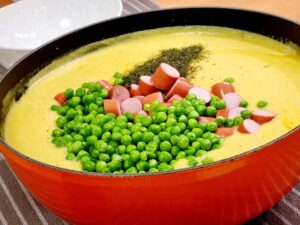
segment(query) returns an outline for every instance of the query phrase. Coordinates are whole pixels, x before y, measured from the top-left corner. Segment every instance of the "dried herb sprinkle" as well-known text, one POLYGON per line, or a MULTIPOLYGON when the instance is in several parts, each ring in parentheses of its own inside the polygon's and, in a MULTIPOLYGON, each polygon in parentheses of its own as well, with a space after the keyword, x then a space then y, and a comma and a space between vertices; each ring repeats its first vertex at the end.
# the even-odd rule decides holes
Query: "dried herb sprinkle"
POLYGON ((181 77, 190 78, 192 77, 192 75, 196 68, 192 63, 197 59, 201 58, 203 50, 203 46, 199 45, 193 45, 188 47, 180 48, 173 48, 159 51, 159 54, 149 59, 143 63, 135 66, 132 70, 124 74, 123 78, 125 87, 129 87, 132 84, 137 84, 141 76, 146 75, 150 75, 155 72, 155 70, 159 65, 159 64, 163 62, 168 64, 176 68, 180 73, 181 77))

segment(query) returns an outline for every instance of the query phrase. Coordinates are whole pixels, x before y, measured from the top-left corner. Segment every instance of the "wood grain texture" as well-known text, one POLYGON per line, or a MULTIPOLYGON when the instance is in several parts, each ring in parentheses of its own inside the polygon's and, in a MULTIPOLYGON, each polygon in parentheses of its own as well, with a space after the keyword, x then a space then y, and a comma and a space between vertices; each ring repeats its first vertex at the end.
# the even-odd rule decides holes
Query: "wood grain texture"
POLYGON ((237 8, 250 9, 269 13, 284 17, 297 22, 300 23, 300 0, 156 0, 156 2, 164 8, 182 7, 193 6, 211 6, 226 7, 237 8))

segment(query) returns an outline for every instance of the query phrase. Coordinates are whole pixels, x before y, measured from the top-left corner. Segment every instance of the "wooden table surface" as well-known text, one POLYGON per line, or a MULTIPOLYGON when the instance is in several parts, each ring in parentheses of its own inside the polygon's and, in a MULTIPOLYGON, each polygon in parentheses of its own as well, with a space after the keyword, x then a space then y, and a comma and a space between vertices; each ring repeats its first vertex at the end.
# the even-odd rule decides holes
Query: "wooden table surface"
POLYGON ((228 7, 235 8, 252 9, 256 10, 270 13, 293 20, 300 23, 300 0, 154 0, 164 8, 180 7, 193 6, 209 6, 228 7))

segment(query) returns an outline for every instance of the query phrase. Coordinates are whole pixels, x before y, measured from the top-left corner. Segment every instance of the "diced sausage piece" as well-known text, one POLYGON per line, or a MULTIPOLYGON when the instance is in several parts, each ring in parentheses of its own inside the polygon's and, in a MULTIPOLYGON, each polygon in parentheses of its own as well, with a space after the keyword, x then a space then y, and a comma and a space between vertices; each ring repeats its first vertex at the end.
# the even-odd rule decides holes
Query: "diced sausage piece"
POLYGON ((210 93, 206 89, 198 87, 194 87, 189 90, 189 94, 193 94, 197 96, 198 99, 202 99, 203 100, 207 103, 210 101, 211 97, 210 93))
POLYGON ((234 128, 232 127, 221 127, 217 128, 216 132, 214 133, 220 137, 227 137, 233 135, 234 131, 234 128))
POLYGON ((275 113, 269 111, 263 110, 256 110, 252 112, 252 116, 251 118, 255 121, 260 124, 266 123, 272 120, 276 115, 275 113))
POLYGON ((130 92, 130 95, 131 97, 136 96, 141 96, 142 94, 140 90, 139 91, 139 86, 136 84, 131 84, 129 92, 130 92))
POLYGON ((127 88, 123 86, 119 85, 115 86, 114 85, 110 92, 110 98, 112 99, 119 100, 117 101, 121 102, 126 99, 130 98, 130 94, 127 88))
POLYGON ((176 94, 172 96, 167 102, 167 103, 171 103, 171 104, 176 100, 182 100, 183 99, 180 95, 176 94))
POLYGON ((238 107, 241 101, 243 101, 243 98, 239 95, 235 93, 228 93, 224 95, 223 100, 224 100, 226 104, 226 108, 230 110, 231 109, 238 107))
POLYGON ((112 99, 105 99, 104 102, 104 108, 105 114, 112 113, 116 115, 116 116, 121 115, 121 113, 120 104, 118 100, 112 99))
POLYGON ((145 97, 146 96, 138 95, 133 97, 137 99, 142 103, 143 105, 143 100, 145 97))
POLYGON ((230 119, 234 119, 235 117, 239 117, 241 116, 241 112, 247 109, 243 108, 244 107, 236 107, 231 109, 230 109, 228 114, 228 118, 230 119))
POLYGON ((139 90, 141 91, 142 95, 144 95, 145 96, 158 91, 156 87, 154 85, 152 81, 150 76, 142 76, 140 77, 139 86, 139 90))
POLYGON ((198 120, 199 123, 206 123, 214 121, 216 119, 213 117, 200 117, 198 120))
POLYGON ((221 83, 217 83, 213 85, 211 91, 212 93, 220 98, 224 98, 223 97, 225 94, 235 92, 234 86, 231 84, 224 82, 219 82, 221 83))
POLYGON ((227 109, 221 109, 217 111, 216 116, 216 117, 220 116, 225 118, 226 120, 228 117, 229 110, 227 109))
POLYGON ((163 96, 161 92, 157 92, 150 94, 146 96, 145 97, 143 100, 143 105, 146 104, 150 104, 156 100, 162 103, 164 102, 164 100, 163 96))
POLYGON ((161 63, 154 73, 151 78, 153 83, 156 88, 163 90, 169 90, 180 76, 180 75, 176 68, 173 67, 168 64, 164 63, 161 63))
POLYGON ((183 77, 179 77, 170 90, 167 94, 168 99, 169 98, 176 94, 177 94, 184 98, 188 93, 189 91, 193 86, 191 83, 184 78, 183 77))
POLYGON ((148 113, 143 110, 142 110, 137 113, 145 116, 148 116, 148 113))
POLYGON ((62 92, 58 94, 53 98, 59 103, 60 107, 61 106, 65 105, 67 103, 67 99, 64 94, 64 92, 62 92))
POLYGON ((101 81, 97 81, 101 84, 101 86, 110 92, 113 87, 113 85, 107 81, 105 80, 99 80, 101 81))
POLYGON ((245 120, 239 125, 238 130, 239 132, 244 133, 254 133, 258 131, 260 127, 260 125, 258 123, 251 119, 247 119, 245 120))
POLYGON ((136 115, 137 114, 142 110, 142 103, 136 98, 128 98, 121 102, 121 111, 123 115, 126 112, 130 112, 136 115))

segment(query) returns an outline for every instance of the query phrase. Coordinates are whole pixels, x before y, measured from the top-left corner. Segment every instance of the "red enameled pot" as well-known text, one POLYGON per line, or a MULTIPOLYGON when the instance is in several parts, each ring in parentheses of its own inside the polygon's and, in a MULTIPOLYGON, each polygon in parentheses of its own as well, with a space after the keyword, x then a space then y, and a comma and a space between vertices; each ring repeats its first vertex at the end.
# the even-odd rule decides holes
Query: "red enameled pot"
MULTIPOLYGON (((1 140, 0 150, 4 155, 10 166, 25 186, 38 201, 54 213, 72 224, 123 224, 141 224, 145 225, 166 224, 178 225, 187 224, 191 225, 196 224, 241 224, 260 214, 272 206, 278 201, 298 182, 300 174, 300 131, 299 126, 287 134, 265 145, 240 155, 208 165, 156 174, 122 175, 104 175, 93 173, 78 172, 54 167, 33 160, 19 153, 1 140)), ((2 101, 7 92, 15 87, 23 79, 31 76, 54 59, 64 54, 82 46, 102 39, 136 31, 168 26, 187 25, 210 25, 223 26, 246 30, 277 38, 284 38, 300 44, 300 25, 274 16, 248 11, 217 8, 191 8, 156 11, 120 18, 96 24, 71 33, 47 44, 24 58, 11 69, 0 82, 1 117, 2 125, 5 117, 2 101)), ((22 83, 17 88, 22 91, 22 83)), ((15 94, 19 97, 20 91, 15 94)))

